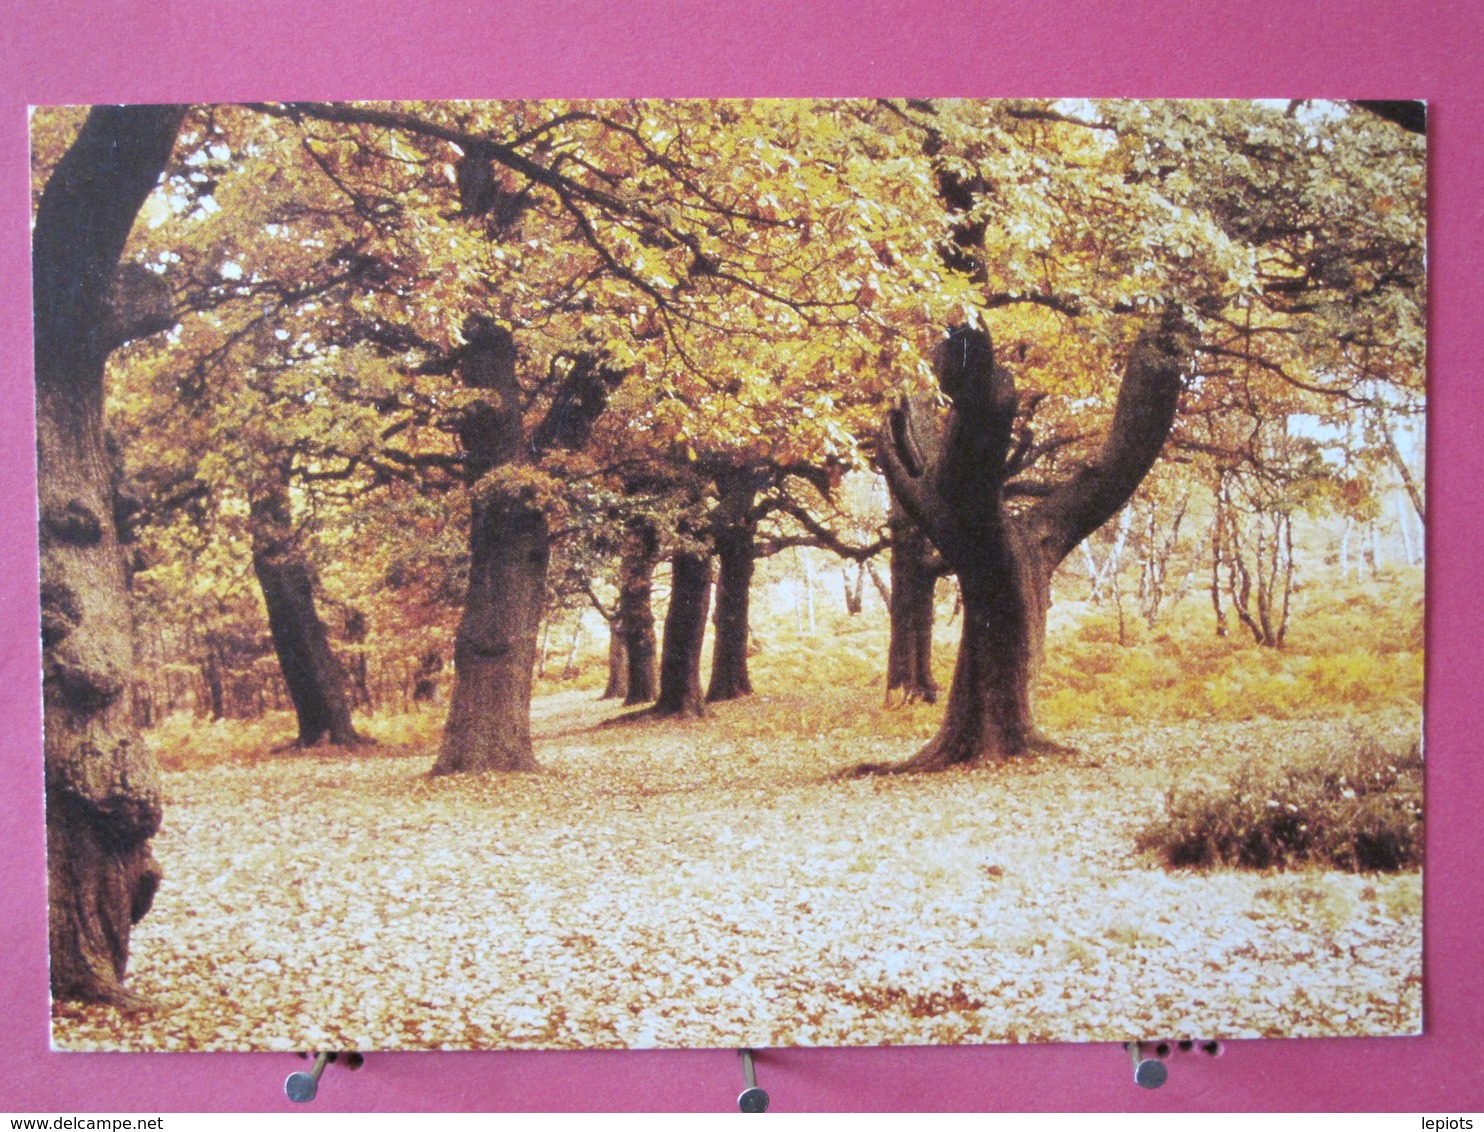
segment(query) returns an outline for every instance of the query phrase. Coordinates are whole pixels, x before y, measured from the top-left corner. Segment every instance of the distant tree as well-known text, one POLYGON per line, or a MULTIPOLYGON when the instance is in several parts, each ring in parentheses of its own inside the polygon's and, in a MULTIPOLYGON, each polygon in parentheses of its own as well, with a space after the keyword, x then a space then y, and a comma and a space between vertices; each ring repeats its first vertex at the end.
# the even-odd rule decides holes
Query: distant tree
POLYGON ((314 579, 294 527, 290 495, 290 461, 280 459, 257 486, 250 503, 251 554, 254 572, 260 584, 276 655, 297 716, 299 747, 312 747, 324 740, 345 747, 362 742, 352 723, 349 690, 345 668, 330 646, 329 634, 316 606, 314 579))
POLYGON ((945 569, 943 561, 928 538, 899 501, 894 500, 889 519, 891 546, 888 661, 886 678, 888 696, 897 691, 906 702, 936 703, 939 689, 932 670, 932 652, 937 581, 945 569))

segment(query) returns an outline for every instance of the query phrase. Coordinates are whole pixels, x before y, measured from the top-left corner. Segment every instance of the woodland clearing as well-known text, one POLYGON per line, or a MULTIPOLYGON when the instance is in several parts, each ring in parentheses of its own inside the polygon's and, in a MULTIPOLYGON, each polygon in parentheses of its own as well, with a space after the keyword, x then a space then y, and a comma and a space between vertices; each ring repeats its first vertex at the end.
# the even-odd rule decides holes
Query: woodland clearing
MULTIPOLYGON (((961 772, 852 780, 832 777, 861 759, 910 755, 915 738, 865 739, 863 723, 880 715, 879 694, 854 690, 761 696, 717 707, 707 720, 596 727, 617 709, 580 690, 538 696, 533 723, 544 773, 428 778, 429 746, 393 740, 367 750, 264 753, 245 759, 212 753, 228 729, 198 725, 189 755, 165 756, 168 821, 156 844, 168 880, 137 934, 131 985, 157 1008, 133 1013, 66 1003, 54 1007, 53 1043, 64 1050, 439 1049, 907 1044, 1415 1033, 1421 1026, 1421 876, 1168 870, 1134 848, 1138 831, 1159 815, 1172 783, 1224 779, 1249 760, 1296 749, 1324 753, 1368 737, 1391 745, 1415 737, 1415 713, 1389 709, 1338 719, 1123 723, 1063 732, 1076 755, 1030 757, 961 772)), ((434 734, 436 715, 401 721, 403 735, 434 734)), ((896 717, 929 726, 932 709, 905 708, 896 717)))

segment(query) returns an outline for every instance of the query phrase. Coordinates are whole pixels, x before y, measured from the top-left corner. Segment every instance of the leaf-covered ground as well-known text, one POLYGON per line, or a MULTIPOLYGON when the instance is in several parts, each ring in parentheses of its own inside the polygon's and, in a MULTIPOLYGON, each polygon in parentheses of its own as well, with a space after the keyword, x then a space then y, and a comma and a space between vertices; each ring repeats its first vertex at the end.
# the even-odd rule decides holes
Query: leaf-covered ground
MULTIPOLYGON (((1167 871, 1132 847, 1175 781, 1224 778, 1246 759, 1289 750, 1324 751, 1357 741, 1356 721, 1193 723, 1062 734, 1079 752, 933 776, 833 780, 831 774, 857 762, 908 756, 916 740, 865 741, 853 733, 854 697, 762 698, 718 708, 706 722, 593 727, 616 710, 579 692, 539 699, 535 723, 545 775, 427 778, 430 750, 391 746, 346 752, 266 754, 244 761, 201 759, 167 773, 167 826, 155 843, 168 879, 135 936, 131 986, 159 1004, 141 1013, 57 1006, 52 1032, 58 1048, 176 1050, 838 1045, 1405 1033, 1421 1027, 1421 877, 1167 871)), ((1389 742, 1409 725, 1403 714, 1364 719, 1364 733, 1389 742)))

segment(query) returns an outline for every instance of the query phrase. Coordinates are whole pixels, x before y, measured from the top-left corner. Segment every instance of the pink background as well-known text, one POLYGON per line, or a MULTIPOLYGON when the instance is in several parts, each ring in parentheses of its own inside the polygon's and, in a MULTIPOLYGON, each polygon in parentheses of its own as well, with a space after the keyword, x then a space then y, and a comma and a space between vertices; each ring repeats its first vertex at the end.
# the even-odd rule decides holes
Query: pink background
MULTIPOLYGON (((1484 1110, 1484 951, 1480 944, 1484 898, 1484 761, 1476 751, 1480 554, 1484 481, 1481 277, 1484 272, 1484 85, 1478 81, 1484 2, 1347 4, 1310 0, 1139 0, 1120 6, 1071 0, 715 3, 597 0, 556 3, 327 3, 262 0, 19 0, 0 19, 0 562, 0 714, 11 726, 0 750, 0 835, 8 865, 0 874, 0 991, 0 1111, 258 1111, 288 1108, 280 1083, 303 1063, 288 1054, 92 1055, 48 1053, 28 264, 25 111, 27 103, 620 95, 974 95, 1422 97, 1431 102, 1433 336, 1431 418, 1426 1034, 1422 1038, 1233 1042, 1219 1059, 1176 1054, 1168 1086, 1150 1093, 1134 1087, 1123 1052, 1113 1045, 762 1051, 757 1070, 778 1111, 807 1109, 1484 1110)), ((743 1082, 734 1051, 372 1055, 361 1071, 328 1070, 316 1106, 354 1110, 730 1109, 743 1082)))

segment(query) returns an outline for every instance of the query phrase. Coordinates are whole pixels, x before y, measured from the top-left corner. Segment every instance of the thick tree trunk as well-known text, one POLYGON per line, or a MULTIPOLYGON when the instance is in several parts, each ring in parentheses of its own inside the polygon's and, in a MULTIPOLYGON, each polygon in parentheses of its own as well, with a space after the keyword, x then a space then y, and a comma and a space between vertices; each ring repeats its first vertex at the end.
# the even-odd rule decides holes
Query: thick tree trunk
POLYGON ((459 368, 466 386, 489 391, 489 396, 470 405, 460 428, 472 490, 469 585, 455 644, 455 678, 442 745, 432 773, 539 770, 532 748, 529 722, 531 697, 549 557, 549 529, 544 513, 500 484, 477 481, 493 469, 520 459, 525 447, 522 394, 515 376, 516 348, 510 332, 481 316, 470 316, 464 327, 466 344, 459 368))
POLYGON ((126 1004, 132 1000, 123 988, 131 927, 148 909, 161 877, 149 844, 161 821, 161 794, 156 767, 147 747, 139 741, 128 691, 133 670, 132 621, 123 560, 113 523, 107 466, 103 456, 101 403, 85 406, 42 389, 38 401, 44 734, 52 992, 56 998, 126 1004))
POLYGON ((936 703, 938 690, 931 666, 938 564, 929 540, 898 505, 893 504, 889 520, 892 546, 890 572, 889 624, 890 628, 887 681, 888 699, 894 691, 901 691, 905 702, 936 703))
POLYGON ((139 1002, 124 987, 132 925, 147 913, 161 876, 149 844, 161 821, 161 794, 156 763, 136 733, 129 690, 134 665, 133 626, 124 560, 115 524, 112 479, 104 432, 104 367, 113 343, 105 338, 105 297, 135 217, 167 163, 183 113, 179 106, 95 108, 51 176, 39 204, 33 236, 43 666, 44 746, 51 990, 54 997, 128 1005, 139 1002))
POLYGON ((501 499, 476 502, 471 527, 471 563, 469 587, 455 645, 455 683, 440 753, 431 773, 540 770, 532 749, 529 720, 532 689, 549 556, 549 533, 545 514, 519 501, 501 499))
POLYGON ((754 477, 748 469, 717 476, 719 499, 713 518, 713 536, 719 567, 714 621, 716 630, 710 680, 706 696, 708 702, 732 700, 752 693, 748 663, 750 593, 756 558, 756 521, 753 511, 756 491, 754 477))
POLYGON ((653 714, 667 716, 681 715, 698 717, 704 714, 700 675, 702 654, 711 587, 711 569, 709 557, 703 554, 679 553, 671 558, 672 574, 671 594, 663 631, 659 697, 653 707, 653 714))
POLYGON ((963 604, 961 640, 947 707, 939 732, 914 758, 892 770, 933 771, 982 759, 1000 759, 1040 749, 1059 749, 1036 730, 1032 699, 1042 661, 1051 572, 1013 521, 986 539, 973 560, 961 564, 958 573, 963 604))
POLYGON ((466 478, 472 488, 469 588, 455 643, 455 678, 441 750, 431 773, 539 770, 530 739, 531 696, 550 551, 550 534, 546 515, 530 490, 487 475, 496 468, 525 463, 554 447, 576 450, 587 443, 592 427, 623 375, 586 353, 571 355, 547 412, 526 438, 525 397, 516 377, 517 348, 512 333, 483 315, 467 317, 457 364, 464 385, 487 394, 468 405, 459 426, 466 478))
POLYGON ((251 503, 252 563, 266 606, 273 646, 297 717, 299 747, 312 747, 327 739, 331 744, 349 746, 361 741, 353 726, 345 670, 330 646, 328 633, 315 605, 313 574, 298 544, 292 522, 286 472, 277 469, 272 483, 251 503))
POLYGON ((627 685, 624 697, 625 705, 648 704, 656 698, 657 692, 655 621, 652 604, 652 578, 659 559, 659 537, 653 519, 641 517, 630 522, 623 547, 620 568, 619 624, 627 659, 627 685))
POLYGON ((1028 430, 1016 431, 1019 400, 1011 373, 995 363, 988 334, 961 327, 947 338, 937 358, 938 383, 953 404, 940 430, 908 404, 890 414, 882 439, 883 466, 895 498, 931 538, 946 564, 958 575, 964 610, 962 642, 940 732, 912 760, 892 766, 871 764, 858 768, 861 773, 933 770, 1056 747, 1036 731, 1032 700, 1043 649, 1050 577, 1066 556, 1124 505, 1152 466, 1171 428, 1193 342, 1182 320, 1172 313, 1146 324, 1130 352, 1109 430, 1098 457, 1067 480, 1037 492, 1041 502, 1018 514, 1005 507, 1005 485, 1031 461, 1034 446, 1028 430), (919 438, 937 434, 931 445, 919 438))

